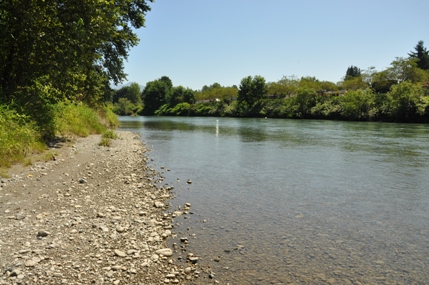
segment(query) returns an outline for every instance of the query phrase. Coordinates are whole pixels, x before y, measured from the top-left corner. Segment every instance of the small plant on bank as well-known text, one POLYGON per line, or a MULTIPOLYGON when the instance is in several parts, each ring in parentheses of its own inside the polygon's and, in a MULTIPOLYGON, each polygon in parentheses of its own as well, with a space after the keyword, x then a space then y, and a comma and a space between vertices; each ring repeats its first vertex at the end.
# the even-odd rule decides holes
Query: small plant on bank
POLYGON ((118 138, 117 134, 114 131, 110 130, 106 130, 102 135, 101 140, 99 144, 100 146, 104 146, 108 147, 111 146, 111 141, 112 139, 116 139, 118 138))
POLYGON ((102 136, 102 138, 115 139, 119 138, 118 137, 117 135, 114 131, 110 130, 108 130, 104 132, 102 136))
POLYGON ((110 147, 111 145, 111 139, 109 138, 102 137, 100 143, 98 144, 99 146, 110 147))

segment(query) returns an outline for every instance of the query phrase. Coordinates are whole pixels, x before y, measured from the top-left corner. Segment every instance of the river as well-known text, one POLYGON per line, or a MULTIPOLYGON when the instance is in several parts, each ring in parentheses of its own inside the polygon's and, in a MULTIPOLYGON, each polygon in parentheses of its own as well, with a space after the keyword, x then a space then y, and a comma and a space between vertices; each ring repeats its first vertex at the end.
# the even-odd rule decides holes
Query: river
POLYGON ((429 284, 429 125, 304 120, 178 117, 120 117, 121 129, 142 133, 142 138, 151 150, 149 157, 154 159, 157 170, 163 172, 166 184, 174 186, 175 197, 171 202, 173 210, 187 202, 192 204, 190 214, 176 218, 174 231, 178 236, 170 242, 180 243, 179 238, 186 236, 189 241, 183 256, 190 252, 200 255, 201 277, 191 284, 207 284, 215 281, 224 284, 429 284))

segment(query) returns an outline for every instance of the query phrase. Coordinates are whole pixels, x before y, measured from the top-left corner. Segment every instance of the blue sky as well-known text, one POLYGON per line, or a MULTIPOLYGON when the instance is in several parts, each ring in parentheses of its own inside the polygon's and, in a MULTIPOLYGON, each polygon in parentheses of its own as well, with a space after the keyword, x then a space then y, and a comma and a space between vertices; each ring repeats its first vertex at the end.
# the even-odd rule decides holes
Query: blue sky
POLYGON ((336 82, 341 80, 349 66, 354 65, 364 70, 373 65, 379 71, 385 69, 397 57, 407 57, 407 53, 413 50, 419 40, 423 40, 429 49, 429 0, 267 0, 263 1, 249 0, 157 0, 151 4, 152 11, 147 14, 145 28, 137 30, 140 41, 139 45, 131 49, 129 58, 125 65, 125 71, 128 75, 128 82, 136 82, 142 85, 166 75, 172 80, 174 86, 180 85, 197 90, 204 86, 217 82, 224 86, 239 85, 241 79, 249 75, 262 75, 267 82, 280 80, 284 76, 314 76, 318 79, 336 82))

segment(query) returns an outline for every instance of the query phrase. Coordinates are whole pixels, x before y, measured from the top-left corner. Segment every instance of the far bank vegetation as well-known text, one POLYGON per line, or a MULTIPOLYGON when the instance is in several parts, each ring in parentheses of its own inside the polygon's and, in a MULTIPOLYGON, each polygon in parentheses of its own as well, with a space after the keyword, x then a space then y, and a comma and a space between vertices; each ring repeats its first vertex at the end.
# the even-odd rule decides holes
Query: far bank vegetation
POLYGON ((238 86, 222 86, 218 83, 203 86, 201 90, 193 90, 180 86, 174 86, 170 78, 166 76, 146 83, 142 91, 136 82, 116 90, 113 97, 114 111, 120 115, 202 116, 259 117, 306 119, 321 119, 425 123, 429 122, 429 53, 420 40, 407 57, 399 57, 394 59, 388 68, 377 72, 373 66, 363 70, 355 66, 349 66, 342 81, 336 83, 325 81, 321 81, 314 77, 285 76, 276 82, 266 82, 263 76, 248 76, 242 79, 238 86))

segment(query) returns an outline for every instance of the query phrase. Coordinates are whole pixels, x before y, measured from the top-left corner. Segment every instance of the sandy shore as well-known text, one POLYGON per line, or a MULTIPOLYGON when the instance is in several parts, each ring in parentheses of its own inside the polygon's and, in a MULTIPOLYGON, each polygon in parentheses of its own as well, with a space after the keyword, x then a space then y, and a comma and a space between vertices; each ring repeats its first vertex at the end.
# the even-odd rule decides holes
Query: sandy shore
POLYGON ((10 178, 1 180, 0 195, 0 284, 181 284, 198 276, 198 271, 190 261, 184 268, 174 263, 172 256, 173 250, 166 247, 165 241, 172 233, 173 215, 163 212, 169 206, 164 203, 170 197, 171 188, 162 186, 162 177, 147 165, 146 149, 139 136, 130 132, 117 132, 120 138, 112 141, 111 147, 98 146, 101 136, 94 135, 56 146, 52 160, 35 163, 27 167, 17 166, 10 170, 10 178))

